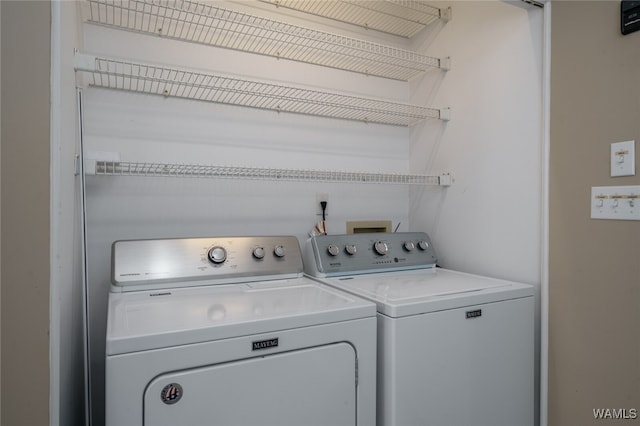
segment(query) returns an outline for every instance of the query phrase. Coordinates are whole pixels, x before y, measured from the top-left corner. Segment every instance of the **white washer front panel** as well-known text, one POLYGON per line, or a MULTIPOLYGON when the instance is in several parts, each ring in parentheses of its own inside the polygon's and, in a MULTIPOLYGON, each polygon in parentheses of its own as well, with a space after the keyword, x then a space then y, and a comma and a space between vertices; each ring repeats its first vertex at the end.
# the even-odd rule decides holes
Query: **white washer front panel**
POLYGON ((354 275, 319 279, 319 281, 368 299, 376 303, 379 312, 391 317, 399 317, 456 308, 481 303, 486 303, 533 295, 533 287, 523 284, 453 271, 439 268, 354 275))
POLYGON ((108 355, 132 352, 273 331, 375 316, 375 305, 368 302, 302 277, 295 279, 149 291, 111 293, 109 297, 106 350, 108 355))
POLYGON ((534 297, 522 298, 394 319, 383 315, 378 315, 378 426, 533 426, 534 412, 534 297))
POLYGON ((337 343, 331 345, 272 355, 165 374, 153 380, 146 389, 144 397, 144 426, 200 426, 209 425, 232 426, 356 426, 356 355, 352 346, 346 343, 337 343))

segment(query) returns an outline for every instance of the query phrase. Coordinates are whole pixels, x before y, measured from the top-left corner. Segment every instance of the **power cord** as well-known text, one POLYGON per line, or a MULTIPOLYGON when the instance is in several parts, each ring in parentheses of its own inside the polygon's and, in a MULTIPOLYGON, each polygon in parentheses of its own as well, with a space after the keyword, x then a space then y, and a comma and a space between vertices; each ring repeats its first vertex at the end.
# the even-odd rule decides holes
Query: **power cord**
POLYGON ((323 230, 325 235, 327 234, 326 225, 326 210, 328 202, 326 201, 321 201, 320 203, 322 210, 322 230, 323 230))

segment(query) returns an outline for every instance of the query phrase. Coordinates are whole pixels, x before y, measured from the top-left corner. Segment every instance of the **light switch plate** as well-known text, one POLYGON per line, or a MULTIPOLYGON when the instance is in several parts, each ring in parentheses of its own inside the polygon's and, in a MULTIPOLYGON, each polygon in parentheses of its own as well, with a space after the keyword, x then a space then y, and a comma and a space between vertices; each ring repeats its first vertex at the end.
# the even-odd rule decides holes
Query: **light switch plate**
POLYGON ((611 177, 626 176, 635 176, 635 140, 630 141, 611 143, 611 177))
POLYGON ((630 220, 640 220, 640 186, 636 185, 632 186, 615 186, 591 187, 591 219, 597 219, 630 220))

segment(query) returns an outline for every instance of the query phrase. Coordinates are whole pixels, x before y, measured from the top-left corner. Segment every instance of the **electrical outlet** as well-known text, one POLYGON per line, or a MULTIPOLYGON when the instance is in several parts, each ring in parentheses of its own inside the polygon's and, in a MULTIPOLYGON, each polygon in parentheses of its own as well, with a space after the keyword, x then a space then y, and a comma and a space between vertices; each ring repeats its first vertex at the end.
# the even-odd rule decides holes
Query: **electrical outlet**
POLYGON ((322 211, 321 202, 327 202, 328 204, 328 193, 324 192, 317 192, 316 195, 316 208, 317 212, 316 214, 321 216, 323 212, 322 211))

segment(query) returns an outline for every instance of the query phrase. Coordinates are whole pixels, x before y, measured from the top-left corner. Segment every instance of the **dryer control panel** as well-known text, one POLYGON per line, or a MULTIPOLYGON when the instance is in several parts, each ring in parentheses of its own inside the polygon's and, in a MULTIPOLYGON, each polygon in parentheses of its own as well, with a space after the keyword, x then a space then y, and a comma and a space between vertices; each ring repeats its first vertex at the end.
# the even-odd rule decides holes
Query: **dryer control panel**
POLYGON ((399 233, 374 233, 327 235, 315 236, 308 240, 305 246, 304 257, 305 273, 312 276, 321 277, 363 273, 429 268, 434 267, 437 261, 436 254, 430 239, 426 233, 416 232, 403 232, 399 233))
POLYGON ((302 257, 297 238, 293 236, 260 236, 256 237, 222 237, 116 241, 112 246, 112 291, 128 291, 159 288, 246 282, 269 279, 297 277, 302 276, 302 257))

